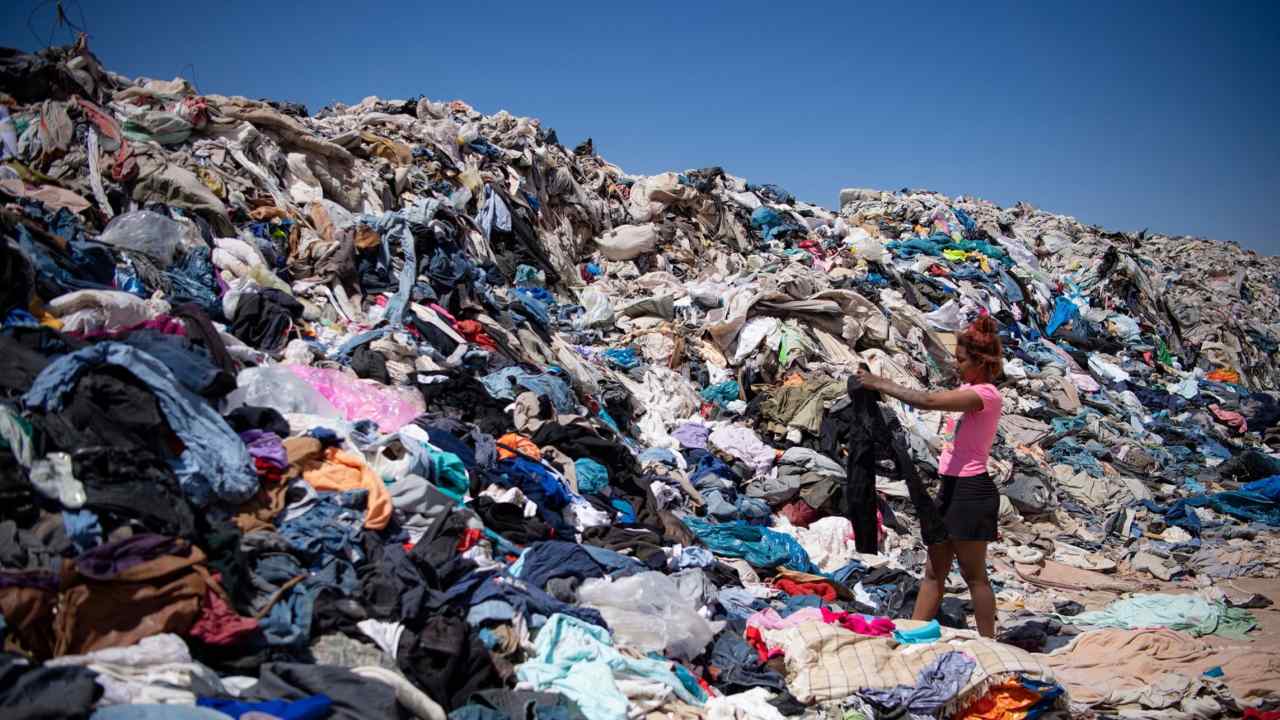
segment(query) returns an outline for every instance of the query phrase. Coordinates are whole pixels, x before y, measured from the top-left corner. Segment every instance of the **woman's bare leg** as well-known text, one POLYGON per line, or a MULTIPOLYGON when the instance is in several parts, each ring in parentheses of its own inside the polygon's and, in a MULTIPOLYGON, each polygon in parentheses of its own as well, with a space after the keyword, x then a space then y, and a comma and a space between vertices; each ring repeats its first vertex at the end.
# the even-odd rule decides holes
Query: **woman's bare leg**
POLYGON ((995 637, 995 602, 994 593, 988 578, 986 564, 986 555, 987 541, 953 541, 962 576, 968 587, 974 608, 975 622, 981 635, 985 637, 995 637))
POLYGON ((939 610, 945 587, 945 582, 955 556, 955 551, 951 542, 932 545, 927 548, 928 558, 926 564, 924 579, 920 583, 912 617, 915 620, 930 620, 935 618, 939 610))

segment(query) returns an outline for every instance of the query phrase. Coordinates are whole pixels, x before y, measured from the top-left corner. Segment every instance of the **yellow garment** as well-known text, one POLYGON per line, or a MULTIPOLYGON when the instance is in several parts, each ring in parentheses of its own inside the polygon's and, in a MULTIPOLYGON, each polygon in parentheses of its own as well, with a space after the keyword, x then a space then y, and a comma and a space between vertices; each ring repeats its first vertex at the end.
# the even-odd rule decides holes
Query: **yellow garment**
MULTIPOLYGON (((322 462, 307 462, 302 469, 302 478, 317 491, 343 492, 363 488, 369 492, 364 526, 369 529, 378 530, 385 528, 390 520, 393 506, 389 492, 381 478, 356 455, 334 448, 324 450, 322 462)), ((286 445, 294 438, 285 441, 286 445)))
POLYGON ((978 262, 984 272, 990 272, 989 258, 979 251, 966 251, 955 249, 944 249, 942 253, 945 258, 953 262, 962 262, 968 260, 974 260, 978 262))
POLYGON ((33 295, 29 307, 29 311, 37 320, 42 325, 50 328, 54 330, 61 330, 63 326, 62 321, 48 311, 38 297, 33 295))
POLYGON ((382 158, 399 165, 407 164, 412 161, 411 149, 408 145, 366 132, 361 132, 360 137, 362 141, 369 144, 368 151, 370 155, 382 158))
POLYGON ((226 189, 224 184, 221 179, 214 173, 203 167, 196 168, 196 175, 205 186, 218 197, 221 199, 226 199, 226 189))

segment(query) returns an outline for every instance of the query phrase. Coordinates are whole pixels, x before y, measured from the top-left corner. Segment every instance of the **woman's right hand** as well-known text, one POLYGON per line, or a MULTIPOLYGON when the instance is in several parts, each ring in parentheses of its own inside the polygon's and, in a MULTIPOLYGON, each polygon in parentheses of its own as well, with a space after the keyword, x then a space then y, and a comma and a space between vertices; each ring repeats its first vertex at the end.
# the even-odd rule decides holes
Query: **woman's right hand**
POLYGON ((847 391, 851 394, 856 391, 864 389, 871 390, 878 390, 881 379, 865 368, 861 368, 848 378, 847 391))

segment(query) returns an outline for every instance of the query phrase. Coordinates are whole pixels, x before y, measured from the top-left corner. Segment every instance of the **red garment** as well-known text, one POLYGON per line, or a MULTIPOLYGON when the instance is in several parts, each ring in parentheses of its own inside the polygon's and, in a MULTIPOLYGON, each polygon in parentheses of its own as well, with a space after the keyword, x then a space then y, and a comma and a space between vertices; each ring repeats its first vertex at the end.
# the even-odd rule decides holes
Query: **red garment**
POLYGON ((1263 711, 1253 707, 1245 709, 1243 717, 1247 720, 1280 720, 1280 711, 1263 711))
POLYGON ((793 596, 799 596, 810 595, 817 596, 827 601, 835 601, 837 597, 835 588, 829 583, 814 582, 810 583, 802 583, 783 578, 775 581, 774 586, 793 596))
POLYGON ((486 333, 482 324, 473 320, 466 320, 457 322, 456 331, 471 343, 482 347, 493 352, 497 350, 497 345, 493 338, 486 333))
POLYGON ((695 679, 698 684, 709 697, 717 697, 721 695, 721 693, 710 685, 704 678, 694 673, 690 669, 690 673, 694 675, 695 679))
MULTIPOLYGON (((258 628, 258 620, 240 616, 234 611, 211 585, 206 585, 205 594, 200 613, 188 632, 189 636, 196 638, 209 645, 228 646, 236 644, 258 628)), ((215 573, 212 578, 220 582, 220 576, 215 573)))
POLYGON ((802 249, 819 259, 823 258, 826 254, 820 242, 812 239, 807 239, 802 241, 798 244, 798 248, 802 249))
POLYGON ((118 182, 124 182, 133 179, 138 173, 138 165, 137 158, 133 155, 131 143, 122 140, 114 160, 111 171, 112 178, 118 182))
POLYGON ((771 658, 784 654, 780 648, 769 649, 763 639, 761 633, 760 628, 753 626, 748 626, 744 635, 744 640, 756 650, 759 658, 762 663, 766 662, 771 658))
POLYGON ((449 325, 454 326, 458 323, 457 319, 443 307, 436 303, 432 303, 427 306, 434 311, 448 323, 449 325))
POLYGON ((283 472, 288 467, 282 468, 275 464, 269 459, 261 457, 254 457, 254 463, 258 476, 265 481, 272 483, 277 483, 283 480, 283 472))
POLYGON ((457 548, 460 552, 465 552, 477 544, 480 539, 482 534, 480 529, 474 528, 467 528, 459 540, 457 548))
POLYGON ((1247 420, 1241 413, 1227 410, 1222 408, 1216 404, 1210 404, 1209 409, 1219 421, 1241 433, 1247 433, 1247 420))
POLYGON ((807 528, 813 522, 819 519, 822 515, 816 510, 802 499, 796 499, 779 509, 779 513, 788 519, 794 527, 807 528))

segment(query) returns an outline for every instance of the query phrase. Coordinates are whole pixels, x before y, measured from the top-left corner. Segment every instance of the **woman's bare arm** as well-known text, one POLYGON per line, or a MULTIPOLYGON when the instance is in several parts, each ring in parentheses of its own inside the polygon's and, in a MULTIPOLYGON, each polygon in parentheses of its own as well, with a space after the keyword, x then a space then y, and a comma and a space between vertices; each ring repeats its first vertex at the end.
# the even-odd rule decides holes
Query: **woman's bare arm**
POLYGON ((901 386, 883 377, 860 371, 857 375, 863 387, 880 392, 919 409, 962 412, 977 411, 983 408, 982 400, 975 391, 967 389, 952 390, 936 392, 924 392, 901 386))

